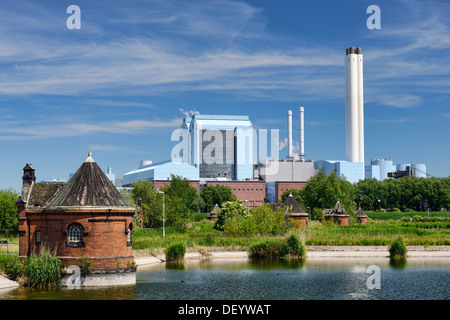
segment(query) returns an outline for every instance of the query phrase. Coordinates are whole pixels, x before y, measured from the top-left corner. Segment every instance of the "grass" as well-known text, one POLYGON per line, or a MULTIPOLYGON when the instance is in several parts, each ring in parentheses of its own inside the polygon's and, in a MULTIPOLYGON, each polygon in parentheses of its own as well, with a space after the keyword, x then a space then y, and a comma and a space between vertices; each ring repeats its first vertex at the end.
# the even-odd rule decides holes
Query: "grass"
MULTIPOLYGON (((427 212, 368 212, 369 220, 364 226, 353 222, 347 226, 337 226, 331 223, 324 223, 314 220, 309 222, 308 230, 295 232, 302 237, 302 242, 308 246, 318 245, 355 246, 388 246, 400 235, 406 245, 450 245, 450 212, 430 212, 430 219, 427 212), (412 218, 417 215, 423 216, 422 222, 413 222, 412 218)), ((162 230, 155 230, 135 229, 133 236, 133 250, 166 248, 171 244, 182 241, 186 246, 188 251, 201 250, 246 251, 253 244, 270 239, 285 238, 289 236, 261 236, 257 235, 239 236, 231 236, 217 230, 213 229, 214 221, 203 219, 189 224, 186 233, 177 233, 173 228, 166 228, 166 238, 162 239, 162 230)))

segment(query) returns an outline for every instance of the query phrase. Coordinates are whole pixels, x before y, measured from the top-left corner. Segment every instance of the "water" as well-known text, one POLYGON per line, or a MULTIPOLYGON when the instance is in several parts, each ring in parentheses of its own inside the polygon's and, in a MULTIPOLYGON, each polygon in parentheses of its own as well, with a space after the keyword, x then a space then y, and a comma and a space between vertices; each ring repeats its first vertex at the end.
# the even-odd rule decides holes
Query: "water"
POLYGON ((387 259, 323 259, 314 258, 302 263, 255 263, 245 259, 220 259, 197 261, 187 261, 182 265, 171 266, 163 264, 138 268, 136 285, 99 288, 36 290, 25 288, 19 288, 0 293, 0 299, 53 300, 57 299, 68 300, 74 299, 81 300, 254 300, 408 300, 450 300, 450 259, 409 259, 404 266, 392 266, 387 259), (373 264, 380 268, 380 289, 369 289, 368 280, 374 273, 367 273, 367 268, 373 264))

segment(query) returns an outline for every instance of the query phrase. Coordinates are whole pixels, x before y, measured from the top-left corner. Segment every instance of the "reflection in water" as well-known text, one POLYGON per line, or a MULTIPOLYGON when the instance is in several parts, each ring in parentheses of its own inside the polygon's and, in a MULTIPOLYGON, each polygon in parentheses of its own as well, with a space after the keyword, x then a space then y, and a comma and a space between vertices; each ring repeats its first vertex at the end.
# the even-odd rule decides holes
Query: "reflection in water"
POLYGON ((0 299, 43 299, 112 300, 116 299, 127 300, 179 300, 196 300, 243 299, 288 300, 307 299, 311 300, 364 299, 450 299, 450 259, 408 259, 408 263, 401 266, 391 264, 388 259, 334 258, 316 258, 303 261, 282 261, 264 262, 238 258, 232 259, 228 258, 220 259, 189 260, 176 264, 160 264, 137 268, 137 285, 99 288, 36 290, 25 288, 19 288, 0 294, 0 299), (373 265, 379 266, 381 278, 381 289, 370 289, 367 284, 369 275, 368 267, 373 265))

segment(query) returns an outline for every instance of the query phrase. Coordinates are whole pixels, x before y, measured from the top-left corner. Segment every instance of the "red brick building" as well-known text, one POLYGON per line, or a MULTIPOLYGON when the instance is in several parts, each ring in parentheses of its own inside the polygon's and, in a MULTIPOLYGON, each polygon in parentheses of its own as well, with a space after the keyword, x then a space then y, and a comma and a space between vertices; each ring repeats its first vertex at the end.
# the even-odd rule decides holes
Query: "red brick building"
POLYGON ((261 205, 265 202, 266 192, 266 185, 265 181, 207 181, 205 185, 221 185, 229 187, 238 200, 243 201, 243 204, 250 208, 257 207, 261 205))
POLYGON ((67 183, 36 183, 35 170, 31 164, 27 164, 24 169, 23 186, 20 197, 17 202, 19 225, 19 256, 24 257, 39 253, 42 248, 47 248, 55 252, 66 267, 72 265, 80 265, 79 258, 86 257, 92 261, 91 268, 95 271, 116 271, 128 275, 124 281, 128 283, 135 281, 134 259, 132 253, 133 216, 135 211, 121 195, 89 154, 87 159, 67 183))
POLYGON ((306 185, 306 181, 275 181, 270 183, 272 185, 271 190, 274 194, 275 203, 279 203, 280 202, 282 193, 286 191, 286 190, 295 189, 301 189, 305 187, 306 185))
MULTIPOLYGON (((150 181, 154 184, 154 188, 156 189, 160 189, 166 186, 169 186, 171 181, 169 180, 152 180, 150 181)), ((198 195, 199 193, 200 195, 200 181, 196 180, 189 180, 190 186, 194 187, 196 190, 198 195)))

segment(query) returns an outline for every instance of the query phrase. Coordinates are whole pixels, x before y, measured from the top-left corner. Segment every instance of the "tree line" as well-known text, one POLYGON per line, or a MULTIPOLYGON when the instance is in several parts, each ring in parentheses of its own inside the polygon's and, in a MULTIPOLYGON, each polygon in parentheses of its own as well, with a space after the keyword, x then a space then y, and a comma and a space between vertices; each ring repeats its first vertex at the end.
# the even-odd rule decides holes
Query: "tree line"
POLYGON ((281 201, 284 201, 291 193, 304 208, 310 208, 314 214, 318 214, 324 208, 333 208, 337 201, 339 200, 348 213, 355 212, 358 206, 367 211, 387 210, 385 211, 446 211, 450 209, 450 178, 426 178, 404 177, 400 179, 386 179, 382 181, 367 178, 356 183, 352 184, 343 178, 338 178, 334 172, 328 175, 321 171, 316 175, 310 178, 305 187, 299 190, 293 189, 285 191, 282 195, 281 201))

